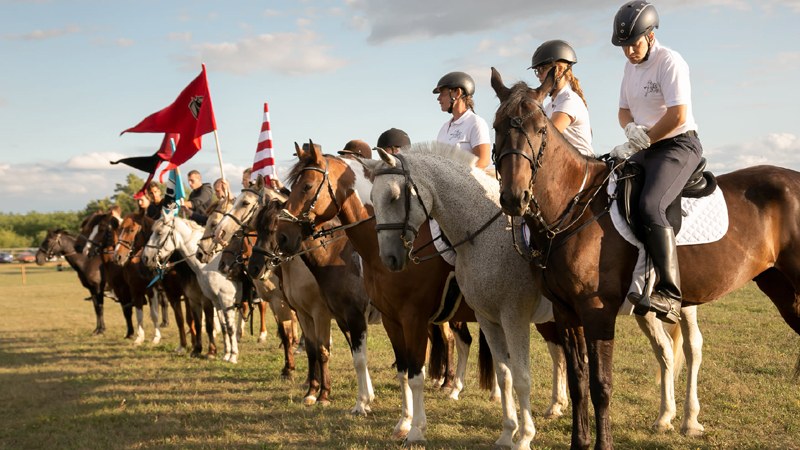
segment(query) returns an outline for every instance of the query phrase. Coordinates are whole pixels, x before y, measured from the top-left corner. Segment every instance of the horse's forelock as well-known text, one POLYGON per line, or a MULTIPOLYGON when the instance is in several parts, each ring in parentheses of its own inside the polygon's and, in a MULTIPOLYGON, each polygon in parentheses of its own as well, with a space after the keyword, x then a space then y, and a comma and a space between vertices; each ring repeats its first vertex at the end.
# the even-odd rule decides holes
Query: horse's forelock
MULTIPOLYGON (((313 162, 313 158, 309 157, 302 159, 298 160, 292 167, 289 172, 287 176, 287 183, 289 186, 293 186, 295 182, 299 179, 305 168, 310 166, 313 162)), ((333 155, 323 154, 322 156, 323 158, 330 157, 334 157, 333 155)))
POLYGON ((527 103, 537 104, 531 95, 534 90, 525 81, 519 81, 510 88, 510 92, 508 97, 499 107, 496 113, 495 124, 496 126, 497 121, 510 117, 518 116, 523 105, 527 103))

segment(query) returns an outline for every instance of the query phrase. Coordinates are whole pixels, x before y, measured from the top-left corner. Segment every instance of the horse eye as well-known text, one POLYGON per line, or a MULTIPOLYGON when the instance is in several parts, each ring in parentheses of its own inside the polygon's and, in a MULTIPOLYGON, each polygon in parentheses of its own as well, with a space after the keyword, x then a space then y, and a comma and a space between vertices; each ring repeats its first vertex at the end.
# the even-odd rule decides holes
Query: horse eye
POLYGON ((309 192, 312 188, 313 186, 310 184, 305 184, 302 190, 304 192, 309 192))

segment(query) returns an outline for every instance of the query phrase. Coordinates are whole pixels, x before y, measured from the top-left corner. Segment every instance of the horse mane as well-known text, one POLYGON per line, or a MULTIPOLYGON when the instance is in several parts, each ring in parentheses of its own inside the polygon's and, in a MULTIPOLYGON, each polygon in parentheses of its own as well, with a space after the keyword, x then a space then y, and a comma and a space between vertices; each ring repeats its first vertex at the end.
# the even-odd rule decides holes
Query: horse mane
POLYGON ((427 154, 440 156, 447 159, 466 166, 473 167, 478 158, 470 152, 465 151, 456 146, 450 144, 434 141, 429 142, 421 142, 413 143, 410 147, 402 149, 401 155, 405 153, 412 154, 427 154))
POLYGON ((515 116, 522 105, 529 102, 539 105, 538 104, 535 99, 532 98, 530 94, 534 89, 530 87, 525 81, 519 81, 512 86, 506 100, 501 103, 496 113, 496 119, 501 116, 508 117, 515 116))

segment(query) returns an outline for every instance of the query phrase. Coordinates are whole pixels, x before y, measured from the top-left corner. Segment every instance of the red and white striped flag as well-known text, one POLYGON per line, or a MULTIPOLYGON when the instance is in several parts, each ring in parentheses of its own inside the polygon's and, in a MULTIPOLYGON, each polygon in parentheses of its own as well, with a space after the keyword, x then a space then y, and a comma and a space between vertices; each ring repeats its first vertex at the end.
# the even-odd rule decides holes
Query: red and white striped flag
POLYGON ((255 181, 260 173, 271 186, 271 180, 276 176, 275 160, 273 155, 271 130, 269 116, 268 105, 265 101, 264 106, 264 112, 262 125, 256 152, 251 174, 251 181, 255 181))

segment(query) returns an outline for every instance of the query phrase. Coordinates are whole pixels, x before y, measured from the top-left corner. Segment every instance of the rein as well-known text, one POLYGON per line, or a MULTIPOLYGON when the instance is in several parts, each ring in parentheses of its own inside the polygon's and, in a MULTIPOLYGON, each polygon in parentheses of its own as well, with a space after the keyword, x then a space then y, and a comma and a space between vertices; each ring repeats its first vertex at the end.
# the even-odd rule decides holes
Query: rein
MULTIPOLYGON (((499 211, 474 232, 470 233, 463 239, 455 244, 449 244, 448 248, 442 251, 437 250, 432 254, 420 257, 416 255, 424 249, 443 237, 441 235, 415 249, 413 245, 419 231, 409 224, 410 212, 410 200, 412 192, 419 192, 418 187, 411 177, 404 157, 400 154, 395 154, 394 158, 400 161, 400 166, 377 170, 374 174, 375 177, 382 175, 402 175, 405 180, 405 214, 403 223, 396 223, 376 224, 376 231, 387 230, 401 230, 400 238, 408 252, 409 259, 416 264, 424 262, 439 256, 468 242, 472 243, 474 239, 489 227, 496 219, 502 215, 502 210, 499 211), (406 240, 406 231, 411 231, 415 239, 406 240)), ((425 213, 426 218, 430 220, 431 216, 421 197, 417 195, 418 202, 425 213)))

